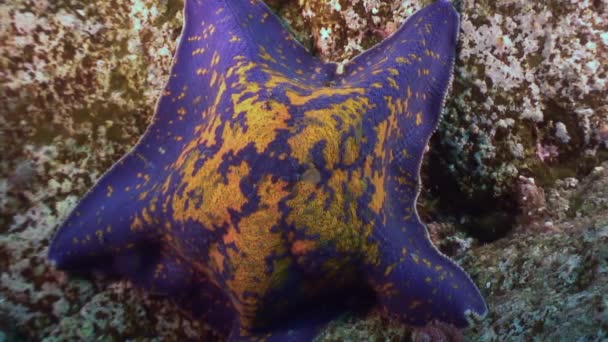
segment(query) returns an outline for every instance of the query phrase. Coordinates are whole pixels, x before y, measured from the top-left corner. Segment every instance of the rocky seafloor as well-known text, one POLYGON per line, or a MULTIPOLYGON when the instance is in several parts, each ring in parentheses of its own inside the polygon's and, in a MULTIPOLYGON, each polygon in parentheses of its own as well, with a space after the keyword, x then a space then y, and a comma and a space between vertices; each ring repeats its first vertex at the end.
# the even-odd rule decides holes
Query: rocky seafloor
MULTIPOLYGON (((459 51, 453 87, 441 126, 432 140, 423 171, 424 189, 420 207, 435 243, 471 274, 489 303, 490 313, 484 320, 464 332, 464 339, 485 341, 528 340, 598 341, 608 339, 608 262, 608 4, 604 1, 458 1, 462 19, 459 51)), ((213 340, 218 338, 201 322, 187 320, 170 302, 133 289, 127 282, 111 283, 72 278, 52 269, 45 261, 46 249, 54 230, 96 179, 134 144, 145 129, 166 78, 181 27, 182 0, 53 1, 8 0, 0 4, 0 340, 213 340)), ((268 1, 305 45, 322 59, 341 62, 365 50, 395 30, 406 17, 430 1, 364 0, 355 1, 322 0, 276 1, 268 1)), ((320 337, 321 341, 431 339, 445 335, 409 329, 372 313, 367 318, 348 315, 332 323, 320 337)))

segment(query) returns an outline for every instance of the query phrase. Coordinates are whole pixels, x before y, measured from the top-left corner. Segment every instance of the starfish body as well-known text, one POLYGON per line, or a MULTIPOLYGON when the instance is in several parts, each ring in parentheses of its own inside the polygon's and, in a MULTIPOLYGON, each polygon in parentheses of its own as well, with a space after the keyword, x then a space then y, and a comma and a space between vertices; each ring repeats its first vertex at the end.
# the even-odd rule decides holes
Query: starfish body
POLYGON ((124 278, 147 290, 168 296, 193 317, 203 319, 231 339, 310 340, 326 320, 350 305, 350 298, 371 292, 378 306, 405 323, 421 326, 436 319, 464 328, 467 314, 484 315, 487 309, 480 293, 464 271, 434 248, 416 212, 420 163, 430 136, 435 128, 451 78, 459 21, 451 3, 439 0, 415 14, 391 37, 343 66, 343 70, 310 56, 291 36, 263 3, 256 1, 216 0, 185 0, 185 23, 169 80, 149 128, 134 149, 113 166, 88 193, 61 226, 50 247, 49 257, 59 269, 76 272, 96 271, 124 278))

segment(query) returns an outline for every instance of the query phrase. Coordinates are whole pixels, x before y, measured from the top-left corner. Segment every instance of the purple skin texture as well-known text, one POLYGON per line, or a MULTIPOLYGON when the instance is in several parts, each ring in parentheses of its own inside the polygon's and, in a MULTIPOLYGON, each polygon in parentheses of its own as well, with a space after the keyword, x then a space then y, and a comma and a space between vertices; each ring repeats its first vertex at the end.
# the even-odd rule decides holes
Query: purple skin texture
POLYGON ((262 2, 235 0, 185 0, 185 24, 168 83, 160 99, 152 123, 136 146, 110 169, 86 195, 60 227, 49 248, 49 260, 60 270, 83 274, 96 272, 131 281, 140 288, 170 297, 191 317, 205 321, 230 340, 310 341, 330 319, 348 310, 363 310, 374 306, 404 323, 421 327, 435 319, 465 328, 468 324, 467 315, 484 316, 488 310, 478 289, 465 272, 434 247, 416 211, 421 161, 430 136, 436 128, 452 73, 460 17, 449 1, 437 1, 414 14, 392 36, 343 66, 321 62, 300 46, 262 2))

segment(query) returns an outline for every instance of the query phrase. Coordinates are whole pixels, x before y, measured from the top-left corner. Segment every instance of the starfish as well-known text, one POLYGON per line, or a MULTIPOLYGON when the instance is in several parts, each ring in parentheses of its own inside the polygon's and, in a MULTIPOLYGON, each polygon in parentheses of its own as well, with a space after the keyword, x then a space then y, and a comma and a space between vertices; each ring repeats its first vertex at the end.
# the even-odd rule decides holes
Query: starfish
POLYGON ((458 14, 447 0, 437 1, 411 16, 398 31, 378 45, 340 67, 316 59, 297 43, 262 1, 212 0, 185 0, 185 23, 168 82, 150 125, 134 149, 115 164, 86 195, 60 227, 49 249, 49 259, 60 270, 79 273, 99 272, 131 281, 139 288, 167 296, 192 317, 203 320, 231 340, 310 340, 335 314, 358 307, 357 298, 370 298, 371 303, 403 323, 420 326, 435 320, 466 328, 469 315, 484 316, 487 310, 481 294, 466 273, 434 247, 416 211, 421 160, 428 141, 437 124, 452 74, 459 23, 458 14))

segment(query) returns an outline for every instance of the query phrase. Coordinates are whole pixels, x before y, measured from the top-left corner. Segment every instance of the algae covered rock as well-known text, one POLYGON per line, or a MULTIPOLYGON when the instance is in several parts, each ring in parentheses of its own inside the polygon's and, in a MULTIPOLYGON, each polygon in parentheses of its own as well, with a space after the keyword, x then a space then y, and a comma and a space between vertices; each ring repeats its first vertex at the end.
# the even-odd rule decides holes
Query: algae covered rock
MULTIPOLYGON (((80 166, 85 165, 89 173, 102 172, 130 148, 143 132, 167 77, 176 41, 181 29, 181 2, 161 1, 115 1, 111 2, 49 1, 17 1, 0 3, 0 85, 0 126, 2 130, 0 141, 3 148, 0 174, 9 181, 9 194, 23 192, 33 185, 31 181, 47 171, 29 167, 28 149, 38 149, 72 140, 74 157, 71 161, 80 166)), ((3 214, 1 218, 3 228, 10 224, 9 214, 14 212, 18 206, 27 205, 27 200, 11 198, 2 203, 3 214)))
POLYGON ((608 12, 601 2, 560 2, 464 1, 462 8, 461 52, 456 70, 453 90, 433 153, 444 175, 451 179, 464 196, 488 211, 497 206, 498 201, 489 201, 490 207, 480 204, 490 197, 504 202, 513 196, 518 176, 533 177, 541 187, 553 184, 556 179, 584 175, 600 162, 608 157, 605 140, 600 133, 608 121, 608 12))
POLYGON ((608 291, 608 162, 593 169, 591 174, 575 185, 572 181, 559 180, 549 191, 546 208, 550 214, 545 218, 544 230, 534 226, 520 226, 506 238, 473 250, 461 260, 465 268, 475 270, 477 281, 486 296, 490 310, 489 316, 479 328, 466 335, 473 340, 525 340, 570 341, 574 340, 597 341, 608 339, 608 303, 606 295, 608 291))
MULTIPOLYGON (((460 48, 451 92, 440 129, 434 136, 423 174, 427 193, 423 207, 426 219, 438 221, 429 226, 436 243, 469 270, 489 301, 490 315, 464 337, 484 341, 512 339, 602 340, 608 338, 608 287, 608 165, 600 163, 608 158, 608 8, 604 1, 544 2, 465 0, 458 2, 461 18, 460 48), (458 229, 464 226, 477 237, 495 241, 482 246, 458 229), (523 220, 513 212, 534 212, 523 220)), ((108 281, 67 278, 46 264, 46 247, 56 227, 103 171, 130 149, 144 131, 165 82, 182 23, 182 0, 51 1, 12 0, 0 4, 0 277, 0 339, 63 340, 103 336, 108 339, 216 338, 200 323, 181 316, 170 302, 138 291, 124 283, 109 285, 108 281)), ((367 49, 394 31, 405 18, 431 1, 373 0, 268 0, 303 43, 323 60, 342 62, 367 49)), ((348 316, 332 324, 322 336, 326 340, 345 338, 410 336, 411 331, 372 313, 369 317, 348 316)))
MULTIPOLYGON (((79 313, 84 304, 97 297, 105 283, 67 278, 60 273, 54 272, 46 260, 47 245, 56 227, 98 177, 133 145, 143 132, 167 77, 175 44, 181 28, 181 2, 163 1, 123 1, 101 2, 63 1, 23 1, 17 0, 0 3, 0 145, 2 150, 0 162, 0 328, 8 340, 38 340, 59 330, 59 322, 79 313)), ((77 322, 85 328, 99 318, 87 316, 77 322)), ((86 336, 65 334, 63 340, 69 336, 86 336)))

